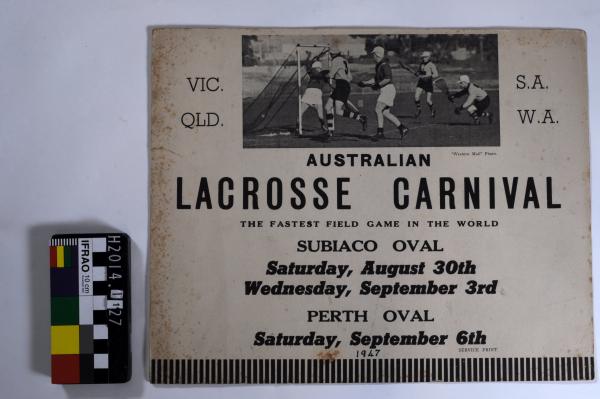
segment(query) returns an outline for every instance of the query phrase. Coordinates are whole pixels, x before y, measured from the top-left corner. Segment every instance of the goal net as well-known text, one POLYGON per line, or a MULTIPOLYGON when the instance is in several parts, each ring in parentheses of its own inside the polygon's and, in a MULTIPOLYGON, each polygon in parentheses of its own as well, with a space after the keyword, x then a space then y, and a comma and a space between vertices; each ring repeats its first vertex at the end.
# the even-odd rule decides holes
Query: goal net
MULTIPOLYGON (((262 89, 256 96, 244 99, 243 110, 243 128, 244 134, 293 134, 298 128, 298 122, 300 97, 304 91, 309 80, 307 66, 319 60, 327 70, 330 63, 329 47, 325 45, 297 45, 277 67, 274 74, 270 77, 262 89)), ((309 109, 304 113, 301 123, 301 130, 306 131, 320 130, 321 126, 315 109, 309 109)))

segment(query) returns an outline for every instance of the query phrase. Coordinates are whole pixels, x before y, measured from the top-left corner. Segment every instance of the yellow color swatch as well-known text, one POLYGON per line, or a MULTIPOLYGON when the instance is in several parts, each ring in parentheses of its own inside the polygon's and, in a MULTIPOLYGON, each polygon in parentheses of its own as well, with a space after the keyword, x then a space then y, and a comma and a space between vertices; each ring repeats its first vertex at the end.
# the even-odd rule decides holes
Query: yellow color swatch
POLYGON ((79 325, 67 325, 65 326, 51 326, 51 355, 70 354, 79 354, 79 325))
POLYGON ((56 265, 59 269, 60 268, 64 267, 64 246, 57 246, 56 248, 57 260, 56 265))

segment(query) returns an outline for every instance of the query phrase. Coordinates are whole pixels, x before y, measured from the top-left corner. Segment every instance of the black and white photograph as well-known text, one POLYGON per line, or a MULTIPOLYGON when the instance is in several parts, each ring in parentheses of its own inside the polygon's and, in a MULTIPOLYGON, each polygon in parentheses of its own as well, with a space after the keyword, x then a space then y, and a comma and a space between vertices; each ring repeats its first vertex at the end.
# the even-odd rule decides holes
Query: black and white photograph
POLYGON ((497 34, 416 34, 358 35, 243 35, 242 42, 243 148, 368 147, 447 147, 500 146, 498 55, 497 34))

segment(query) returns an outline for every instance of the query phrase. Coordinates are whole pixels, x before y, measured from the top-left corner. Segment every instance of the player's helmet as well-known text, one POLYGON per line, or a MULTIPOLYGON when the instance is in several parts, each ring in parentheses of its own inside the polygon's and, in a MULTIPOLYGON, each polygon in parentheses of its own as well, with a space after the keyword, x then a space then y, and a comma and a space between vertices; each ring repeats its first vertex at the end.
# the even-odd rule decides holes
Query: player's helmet
POLYGON ((339 48, 335 47, 330 47, 329 50, 330 55, 333 57, 337 56, 341 54, 341 50, 339 48))
POLYGON ((312 63, 311 67, 314 69, 322 68, 322 63, 320 61, 316 61, 312 63))
POLYGON ((429 51, 423 51, 421 54, 421 58, 427 59, 431 57, 431 52, 429 51))
POLYGON ((376 55, 377 57, 382 58, 384 57, 385 52, 384 48, 380 46, 377 46, 372 50, 372 54, 376 55))
POLYGON ((461 75, 457 83, 462 87, 466 87, 470 82, 469 76, 467 75, 461 75))

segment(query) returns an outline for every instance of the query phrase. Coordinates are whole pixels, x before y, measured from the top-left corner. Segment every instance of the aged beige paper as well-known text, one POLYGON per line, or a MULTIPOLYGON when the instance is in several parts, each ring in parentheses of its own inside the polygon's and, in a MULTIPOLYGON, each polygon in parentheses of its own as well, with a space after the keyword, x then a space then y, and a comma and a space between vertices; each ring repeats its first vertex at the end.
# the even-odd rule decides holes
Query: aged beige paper
POLYGON ((578 30, 528 29, 257 29, 159 28, 152 31, 149 379, 155 383, 216 384, 275 383, 337 383, 594 380, 591 261, 586 35, 578 30))

